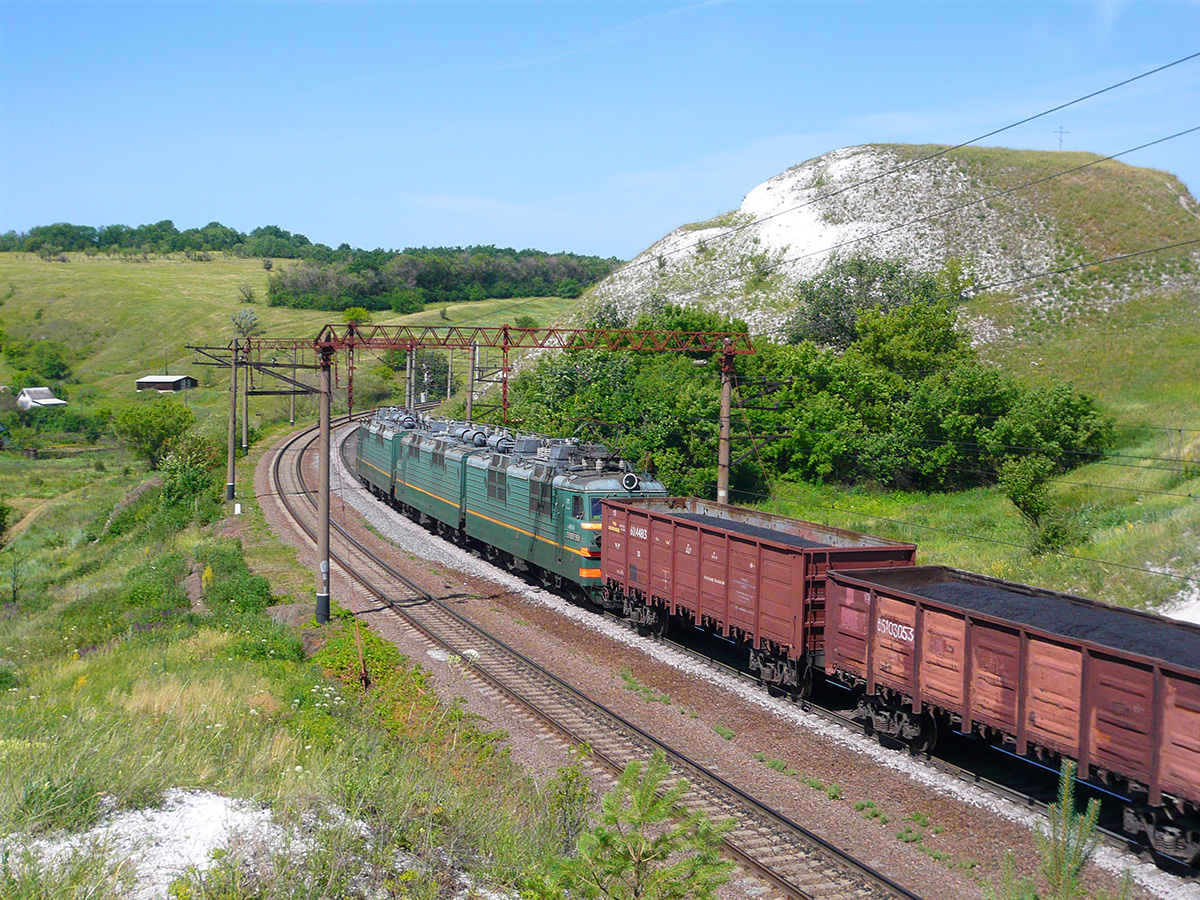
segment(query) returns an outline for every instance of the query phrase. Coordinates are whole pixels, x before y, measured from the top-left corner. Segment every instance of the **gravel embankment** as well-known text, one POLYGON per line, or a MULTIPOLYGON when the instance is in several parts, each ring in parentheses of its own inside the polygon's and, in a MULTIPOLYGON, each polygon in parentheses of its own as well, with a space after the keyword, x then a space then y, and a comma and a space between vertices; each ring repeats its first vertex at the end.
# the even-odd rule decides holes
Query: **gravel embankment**
MULTIPOLYGON (((1032 875, 1038 866, 1032 816, 1020 808, 948 779, 902 754, 893 752, 769 696, 751 684, 720 674, 667 647, 645 639, 489 565, 407 521, 363 491, 335 453, 332 511, 339 520, 353 522, 360 538, 392 549, 392 561, 431 593, 450 602, 501 639, 609 707, 771 805, 926 897, 983 897, 980 879, 999 881, 999 861, 1007 849, 1013 851, 1019 871, 1032 875), (644 691, 629 689, 619 670, 626 665, 644 691), (782 773, 766 764, 777 761, 788 769, 782 773)), ((506 702, 462 664, 440 651, 351 583, 335 566, 332 584, 335 602, 363 614, 373 629, 430 670, 447 694, 464 696, 470 709, 509 733, 513 756, 541 779, 570 761, 565 743, 506 702)), ((1090 886, 1115 893, 1115 873, 1130 867, 1137 882, 1135 896, 1200 900, 1200 887, 1168 875, 1130 855, 1102 849, 1090 886)), ((269 500, 267 457, 256 472, 256 485, 267 519, 280 537, 301 547, 302 555, 313 556, 312 545, 288 529, 277 503, 269 500)), ((728 900, 760 896, 765 886, 752 878, 737 877, 723 892, 728 900)), ((597 772, 596 792, 606 791, 608 779, 597 772)))

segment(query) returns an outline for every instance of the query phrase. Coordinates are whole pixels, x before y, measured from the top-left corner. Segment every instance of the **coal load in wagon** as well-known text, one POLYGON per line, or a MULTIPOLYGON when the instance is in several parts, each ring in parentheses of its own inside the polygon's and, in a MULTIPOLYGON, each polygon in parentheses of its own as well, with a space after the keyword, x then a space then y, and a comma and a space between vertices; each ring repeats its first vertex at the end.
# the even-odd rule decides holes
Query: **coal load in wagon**
POLYGON ((735 520, 720 518, 701 514, 671 511, 670 514, 673 518, 695 522, 703 526, 718 530, 737 533, 760 540, 772 541, 785 545, 805 549, 828 547, 832 545, 803 538, 797 535, 753 525, 735 520))
POLYGON ((1161 660, 1190 669, 1200 669, 1200 633, 1174 625, 1170 621, 1118 608, 1080 602, 1063 595, 1045 595, 1029 594, 993 585, 961 581, 929 584, 907 589, 913 594, 950 605, 1018 623, 1044 631, 1161 660))

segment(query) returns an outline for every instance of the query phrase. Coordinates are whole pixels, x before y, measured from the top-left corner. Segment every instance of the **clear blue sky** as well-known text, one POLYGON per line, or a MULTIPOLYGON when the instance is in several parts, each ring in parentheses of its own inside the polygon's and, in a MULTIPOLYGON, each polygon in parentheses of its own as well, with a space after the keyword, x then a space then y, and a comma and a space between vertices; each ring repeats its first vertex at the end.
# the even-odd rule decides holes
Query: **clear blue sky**
MULTIPOLYGON (((749 189, 791 166, 835 148, 870 142, 961 142, 1200 49, 1200 2, 557 2, 0 2, 0 232, 56 222, 136 225, 170 218, 181 229, 219 221, 242 231, 271 223, 331 245, 382 247, 487 244, 631 257, 671 229, 737 207, 749 189)), ((991 139, 988 144, 1041 149, 1063 148, 1109 154, 1200 124, 1200 59, 991 139)), ((1126 157, 1128 163, 1170 170, 1200 193, 1200 133, 1126 157)))

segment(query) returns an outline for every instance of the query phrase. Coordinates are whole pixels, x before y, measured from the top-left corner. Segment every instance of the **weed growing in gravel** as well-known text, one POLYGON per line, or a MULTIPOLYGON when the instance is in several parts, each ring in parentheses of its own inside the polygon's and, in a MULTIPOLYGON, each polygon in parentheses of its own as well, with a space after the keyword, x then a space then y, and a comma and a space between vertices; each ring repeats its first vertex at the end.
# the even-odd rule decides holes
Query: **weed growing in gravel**
POLYGON ((868 800, 864 801, 857 801, 854 805, 855 811, 860 812, 865 819, 878 819, 881 824, 886 824, 889 820, 888 816, 879 809, 873 801, 868 800))
POLYGON ((624 665, 620 667, 619 673, 626 689, 639 692, 647 702, 659 702, 669 706, 671 702, 669 695, 655 691, 654 689, 640 684, 628 666, 624 665))
POLYGON ((720 725, 713 725, 714 731, 727 741, 732 740, 735 734, 732 730, 720 725))

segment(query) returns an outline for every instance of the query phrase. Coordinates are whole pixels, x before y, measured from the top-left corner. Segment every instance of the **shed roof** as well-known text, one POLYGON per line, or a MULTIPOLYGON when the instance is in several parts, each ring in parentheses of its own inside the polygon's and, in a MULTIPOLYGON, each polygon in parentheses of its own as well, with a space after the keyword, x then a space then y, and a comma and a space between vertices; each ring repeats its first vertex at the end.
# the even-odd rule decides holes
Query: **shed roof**
POLYGON ((60 399, 54 396, 50 388, 46 387, 33 387, 22 389, 18 395, 18 404, 23 400, 31 406, 42 406, 65 405, 66 401, 60 399))
POLYGON ((183 381, 194 380, 191 375, 149 375, 140 377, 136 380, 138 384, 175 384, 183 381))

